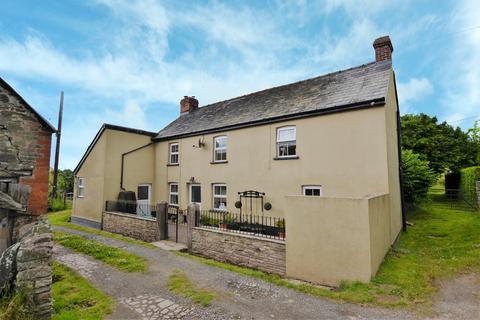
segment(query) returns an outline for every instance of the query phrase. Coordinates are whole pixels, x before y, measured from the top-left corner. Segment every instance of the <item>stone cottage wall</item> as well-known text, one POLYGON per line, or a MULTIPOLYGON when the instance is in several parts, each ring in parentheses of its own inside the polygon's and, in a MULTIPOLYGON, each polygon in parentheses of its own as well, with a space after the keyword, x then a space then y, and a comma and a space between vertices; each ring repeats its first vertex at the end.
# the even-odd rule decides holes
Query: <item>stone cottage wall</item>
POLYGON ((117 233, 129 237, 147 242, 159 241, 159 231, 156 219, 154 218, 144 218, 134 215, 115 212, 103 212, 103 230, 114 233, 117 233))
POLYGON ((192 253, 207 257, 218 261, 227 262, 238 265, 281 275, 285 275, 286 271, 286 254, 285 243, 282 241, 240 234, 234 234, 217 230, 199 228, 193 228, 192 239, 192 253))
POLYGON ((35 215, 47 213, 48 185, 51 139, 51 129, 42 124, 37 117, 30 109, 26 107, 24 102, 6 86, 0 82, 0 151, 0 178, 19 178, 19 183, 30 188, 30 196, 28 200, 28 208, 31 213, 35 215))

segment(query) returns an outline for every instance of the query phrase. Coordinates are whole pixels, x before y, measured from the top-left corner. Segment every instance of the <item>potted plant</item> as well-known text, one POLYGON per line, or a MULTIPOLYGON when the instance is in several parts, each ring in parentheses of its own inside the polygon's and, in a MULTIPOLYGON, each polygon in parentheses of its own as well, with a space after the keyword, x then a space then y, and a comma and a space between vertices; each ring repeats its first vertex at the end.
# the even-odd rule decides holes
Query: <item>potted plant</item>
POLYGON ((232 217, 227 213, 226 213, 223 218, 220 222, 219 224, 219 228, 224 230, 228 229, 228 224, 235 222, 234 218, 232 217))
POLYGON ((285 220, 283 219, 281 219, 276 222, 276 226, 278 229, 278 237, 282 239, 286 238, 285 237, 285 220))

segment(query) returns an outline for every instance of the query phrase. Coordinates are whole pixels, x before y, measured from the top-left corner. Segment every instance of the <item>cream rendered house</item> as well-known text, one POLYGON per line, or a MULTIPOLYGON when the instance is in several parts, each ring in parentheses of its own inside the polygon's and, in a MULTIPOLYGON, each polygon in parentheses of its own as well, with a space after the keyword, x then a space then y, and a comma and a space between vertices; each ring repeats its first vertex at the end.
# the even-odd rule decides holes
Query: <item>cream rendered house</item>
POLYGON ((75 170, 76 183, 72 221, 100 228, 106 201, 116 200, 121 190, 134 191, 139 201, 153 205, 164 200, 183 209, 191 203, 198 203, 202 210, 216 209, 236 212, 235 202, 239 200, 239 191, 254 190, 265 193, 264 200, 271 204, 271 209, 263 214, 278 217, 286 216, 287 196, 358 198, 379 194, 388 195, 388 209, 381 214, 388 215, 389 227, 387 231, 389 244, 394 242, 402 227, 402 210, 399 157, 399 111, 395 79, 391 59, 393 48, 389 38, 383 37, 374 41, 375 61, 357 67, 199 107, 195 97, 182 98, 179 117, 157 133, 108 125, 102 127, 75 170))

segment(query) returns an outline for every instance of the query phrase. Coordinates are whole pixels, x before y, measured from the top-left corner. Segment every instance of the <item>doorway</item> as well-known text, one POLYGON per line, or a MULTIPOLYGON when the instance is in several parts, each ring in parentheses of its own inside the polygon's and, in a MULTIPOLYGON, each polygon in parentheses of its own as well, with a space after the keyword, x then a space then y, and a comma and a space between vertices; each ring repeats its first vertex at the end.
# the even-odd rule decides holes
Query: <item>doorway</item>
POLYGON ((192 204, 198 204, 201 208, 201 185, 196 183, 193 183, 189 185, 189 195, 190 199, 189 203, 192 204))
POLYGON ((151 198, 151 185, 149 184, 139 184, 137 188, 137 215, 144 217, 148 217, 151 216, 150 204, 151 198))

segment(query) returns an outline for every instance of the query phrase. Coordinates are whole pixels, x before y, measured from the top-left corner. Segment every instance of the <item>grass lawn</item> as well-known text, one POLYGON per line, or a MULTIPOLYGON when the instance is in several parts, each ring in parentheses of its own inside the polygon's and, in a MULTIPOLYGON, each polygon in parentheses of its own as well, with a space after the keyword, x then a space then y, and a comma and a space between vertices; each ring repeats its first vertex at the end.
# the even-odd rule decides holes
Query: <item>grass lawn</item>
POLYGON ((480 272, 480 213, 450 209, 433 202, 418 207, 410 211, 407 219, 415 225, 402 235, 398 248, 390 251, 375 277, 367 284, 358 282, 352 283, 342 283, 338 289, 333 291, 307 284, 294 283, 275 275, 267 274, 263 272, 189 255, 185 253, 178 253, 206 264, 262 279, 269 282, 301 291, 309 294, 352 302, 388 306, 410 306, 420 303, 428 302, 435 290, 433 279, 449 277, 461 272, 480 272))
POLYGON ((153 249, 158 249, 157 247, 150 243, 134 239, 117 234, 112 233, 96 229, 77 225, 69 222, 71 214, 71 209, 57 212, 52 212, 48 214, 48 218, 51 225, 64 227, 93 234, 99 235, 110 238, 126 242, 132 244, 138 245, 153 249))
POLYGON ((107 315, 111 313, 114 305, 113 299, 95 288, 86 280, 74 271, 65 266, 55 262, 53 266, 53 282, 52 287, 53 309, 52 320, 70 320, 83 319, 87 320, 94 319, 102 319, 107 315))
POLYGON ((168 287, 170 291, 180 296, 190 298, 192 301, 205 307, 209 306, 214 297, 213 293, 202 288, 197 288, 188 278, 184 273, 179 270, 174 270, 173 274, 169 278, 168 283, 168 287))
POLYGON ((96 241, 87 239, 81 236, 69 234, 64 232, 54 231, 54 241, 59 244, 75 251, 81 253, 91 256, 123 271, 130 272, 145 272, 147 269, 147 261, 143 258, 119 248, 114 247, 103 244, 96 241))

